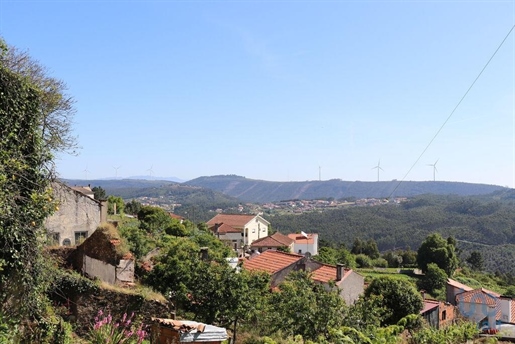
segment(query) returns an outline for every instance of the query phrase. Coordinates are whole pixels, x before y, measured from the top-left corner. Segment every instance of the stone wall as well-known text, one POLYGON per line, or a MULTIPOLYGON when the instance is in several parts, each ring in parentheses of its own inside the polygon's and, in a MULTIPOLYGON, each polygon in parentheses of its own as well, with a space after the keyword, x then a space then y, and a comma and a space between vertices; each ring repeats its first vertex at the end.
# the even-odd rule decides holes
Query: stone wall
POLYGON ((86 237, 92 234, 102 221, 102 203, 87 196, 61 183, 55 183, 52 185, 54 192, 54 197, 58 203, 58 210, 44 222, 50 238, 55 235, 57 240, 56 244, 61 245, 75 245, 79 243, 76 240, 76 234, 86 233, 86 237))

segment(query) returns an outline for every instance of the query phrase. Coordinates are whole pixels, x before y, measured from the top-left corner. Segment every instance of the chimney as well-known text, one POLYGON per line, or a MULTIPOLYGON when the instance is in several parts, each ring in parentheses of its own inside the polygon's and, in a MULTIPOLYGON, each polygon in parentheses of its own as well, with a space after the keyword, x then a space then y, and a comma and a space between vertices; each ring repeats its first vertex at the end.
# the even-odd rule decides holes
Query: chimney
POLYGON ((336 267, 336 281, 341 281, 343 277, 344 273, 344 265, 342 264, 337 264, 336 267))

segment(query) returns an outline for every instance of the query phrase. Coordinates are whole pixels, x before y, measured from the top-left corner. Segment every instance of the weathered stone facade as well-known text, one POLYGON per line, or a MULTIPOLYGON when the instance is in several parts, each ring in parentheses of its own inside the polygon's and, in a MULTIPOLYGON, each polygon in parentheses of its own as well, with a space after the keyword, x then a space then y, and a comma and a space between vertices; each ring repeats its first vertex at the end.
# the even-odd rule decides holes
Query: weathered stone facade
POLYGON ((50 243, 63 246, 77 245, 92 234, 99 225, 107 220, 107 205, 103 202, 94 199, 62 183, 57 182, 53 184, 54 197, 58 202, 58 210, 50 217, 46 220, 45 225, 47 230, 50 243))

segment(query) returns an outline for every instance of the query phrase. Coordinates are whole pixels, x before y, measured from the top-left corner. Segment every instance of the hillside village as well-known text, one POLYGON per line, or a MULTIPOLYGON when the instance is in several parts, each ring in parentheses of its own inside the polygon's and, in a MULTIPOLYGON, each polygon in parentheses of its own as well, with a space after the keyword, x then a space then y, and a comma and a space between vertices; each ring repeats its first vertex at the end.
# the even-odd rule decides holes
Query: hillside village
MULTIPOLYGON (((323 74, 334 74, 334 66, 299 77, 295 84, 285 82, 307 65, 288 66, 281 60, 278 47, 286 46, 287 40, 262 43, 241 25, 218 16, 218 2, 202 4, 214 10, 201 10, 199 25, 206 21, 208 31, 230 31, 240 50, 232 56, 215 54, 231 44, 213 41, 208 50, 194 48, 198 42, 190 29, 191 18, 175 8, 159 24, 180 22, 172 34, 160 31, 154 38, 178 50, 159 55, 139 37, 152 23, 148 20, 134 25, 115 8, 114 12, 72 6, 75 12, 109 18, 105 25, 118 30, 120 17, 131 23, 130 37, 98 26, 96 31, 79 25, 85 36, 77 37, 63 27, 50 35, 44 28, 59 21, 43 10, 54 5, 46 3, 35 10, 27 11, 22 21, 8 15, 0 16, 3 26, 21 22, 46 44, 45 35, 75 43, 66 48, 79 52, 58 62, 77 73, 77 80, 94 80, 95 83, 75 87, 101 93, 82 94, 81 99, 94 99, 82 109, 91 116, 79 126, 93 137, 97 151, 87 154, 96 163, 114 171, 114 180, 103 180, 110 188, 88 182, 88 166, 83 170, 85 183, 71 183, 59 177, 56 160, 67 154, 75 156, 80 146, 73 126, 76 103, 64 82, 48 75, 47 69, 25 52, 9 45, 0 37, 0 344, 171 344, 174 343, 212 343, 212 344, 474 344, 515 342, 515 190, 493 184, 436 181, 436 162, 432 164, 432 181, 381 181, 379 160, 376 180, 347 182, 337 177, 322 182, 322 167, 318 166, 318 180, 304 182, 269 182, 234 175, 203 176, 184 183, 118 179, 122 156, 141 168, 147 156, 190 167, 196 173, 217 158, 225 171, 228 162, 218 156, 231 157, 234 163, 267 172, 281 168, 277 162, 292 154, 300 157, 293 168, 305 169, 314 141, 321 142, 319 152, 344 144, 329 135, 341 136, 339 111, 325 117, 314 113, 320 111, 320 104, 338 97, 325 92, 296 109, 285 103, 284 114, 253 106, 258 103, 284 109, 274 98, 293 104, 329 80, 316 79, 323 74), (228 77, 241 71, 236 60, 256 60, 247 79, 237 81, 228 77), (102 58, 91 58, 91 65, 79 65, 75 60, 96 51, 107 52, 102 58), (113 58, 107 51, 126 38, 123 58, 113 58), (244 93, 252 95, 243 106, 220 118, 244 93), (149 107, 155 102, 167 111, 173 107, 159 99, 176 102, 178 112, 155 112, 149 107), (91 46, 82 41, 98 31, 106 40, 91 46), (163 94, 150 87, 156 78, 172 69, 159 88, 163 94), (256 135, 256 140, 249 134, 260 123, 275 122, 256 135), (149 147, 174 148, 174 155, 161 152, 153 156, 149 147), (210 63, 233 61, 231 70, 211 67, 210 63), (152 56, 154 70, 144 70, 142 62, 152 56), (203 80, 199 76, 213 69, 221 74, 203 80), (295 144, 273 142, 269 138, 283 136, 295 144), (196 55, 182 55, 187 42, 196 55), (102 64, 104 75, 95 74, 98 59, 102 64), (292 128, 303 117, 315 120, 292 128), (256 90, 270 89, 275 93, 261 96, 256 90), (177 43, 175 34, 192 33, 177 43), (161 55, 166 55, 166 64, 154 63, 161 55), (98 115, 118 122, 100 123, 98 115), (214 92, 224 87, 227 99, 214 92), (228 108, 211 108, 217 101, 228 108), (233 125, 230 135, 220 130, 233 125), (172 89, 170 79, 181 80, 172 89), (208 93, 191 95, 198 88, 208 93), (150 108, 136 110, 140 102, 150 108), (285 85, 271 85, 284 78, 285 85), (206 117, 189 116, 197 111, 206 117), (145 126, 148 136, 139 136, 145 126), (204 120, 206 131, 198 130, 204 120), (136 65, 124 65, 134 58, 136 65)), ((269 3, 277 8, 267 12, 279 15, 261 23, 274 32, 274 22, 288 19, 291 9, 281 13, 282 6, 313 6, 302 10, 314 21, 313 4, 269 3)), ((366 88, 348 96, 345 102, 371 88, 364 72, 378 73, 369 62, 356 74, 366 88)), ((142 19, 146 6, 160 6, 170 2, 122 4, 142 19)), ((377 93, 378 101, 361 101, 353 106, 391 105, 377 93)), ((316 53, 299 46, 287 53, 301 58, 316 53)), ((350 65, 378 56, 376 51, 359 56, 350 65)), ((62 21, 66 25, 87 22, 74 17, 62 21)), ((190 11, 188 2, 171 2, 190 11)), ((329 26, 345 21, 338 14, 329 26)), ((350 147, 368 146, 354 143, 354 127, 350 147)), ((390 148, 394 155, 404 158, 404 153, 390 148)), ((369 133, 370 120, 360 128, 369 133)), ((343 45, 328 40, 324 46, 343 45)), ((406 133, 392 133, 393 137, 404 137, 406 133)), ((162 7, 150 7, 156 15, 162 7)), ((349 56, 344 50, 334 56, 349 56)), ((382 97, 385 84, 378 86, 382 97)), ((348 160, 339 168, 348 169, 348 160)))
MULTIPOLYGON (((408 298, 413 303, 406 306, 405 317, 414 311, 432 331, 454 326, 465 320, 487 335, 502 333, 503 338, 515 337, 515 302, 511 297, 482 287, 474 288, 448 277, 436 281, 434 276, 430 277, 429 284, 441 284, 417 291, 414 287, 420 288, 428 283, 420 273, 410 269, 388 270, 388 261, 378 257, 377 248, 364 243, 360 252, 347 252, 347 257, 336 264, 329 263, 326 256, 330 251, 327 247, 319 248, 319 235, 315 233, 291 233, 269 232, 270 222, 259 215, 218 213, 203 225, 210 240, 219 241, 228 256, 224 257, 229 270, 267 276, 266 286, 274 294, 281 295, 284 285, 288 285, 296 274, 306 273, 312 284, 322 288, 318 292, 329 293, 351 308, 368 300, 373 295, 366 291, 375 288, 375 282, 402 283, 397 279, 370 277, 369 273, 374 270, 376 275, 393 276, 400 273, 417 281, 406 293, 412 293, 408 298), (349 262, 349 254, 356 254, 349 262), (363 262, 369 259, 368 265, 363 262)), ((171 292, 174 297, 157 302, 154 306, 143 306, 133 311, 145 313, 144 322, 155 322, 148 335, 154 335, 154 343, 165 343, 168 338, 182 338, 180 333, 193 333, 202 325, 217 333, 213 341, 225 340, 231 338, 238 341, 234 329, 214 326, 219 324, 214 317, 206 324, 192 322, 182 318, 184 311, 179 308, 177 291, 166 285, 155 286, 151 281, 162 274, 152 275, 156 271, 163 268, 161 248, 135 254, 129 252, 134 243, 132 237, 124 232, 124 219, 115 214, 107 215, 107 201, 96 200, 90 186, 72 187, 59 183, 53 187, 59 201, 59 210, 46 220, 46 224, 51 252, 65 258, 65 266, 91 279, 100 281, 115 288, 134 289, 149 283, 163 292, 171 292), (190 326, 185 332, 176 330, 185 324, 190 326), (157 329, 168 335, 157 335, 157 329)), ((157 207, 142 205, 138 213, 141 221, 161 214, 169 218, 172 228, 164 232, 187 238, 184 232, 179 234, 178 230, 188 225, 188 220, 157 207)), ((82 310, 87 295, 66 296, 67 303, 70 299, 79 307, 72 307, 70 315, 76 319, 93 315, 82 310)), ((207 263, 214 258, 211 245, 198 248, 197 258, 207 263)), ((196 305, 193 309, 202 310, 202 305, 196 305)), ((443 272, 435 264, 433 268, 443 272)), ((395 320, 403 317, 397 314, 395 320)), ((163 229, 155 228, 156 233, 163 229)))

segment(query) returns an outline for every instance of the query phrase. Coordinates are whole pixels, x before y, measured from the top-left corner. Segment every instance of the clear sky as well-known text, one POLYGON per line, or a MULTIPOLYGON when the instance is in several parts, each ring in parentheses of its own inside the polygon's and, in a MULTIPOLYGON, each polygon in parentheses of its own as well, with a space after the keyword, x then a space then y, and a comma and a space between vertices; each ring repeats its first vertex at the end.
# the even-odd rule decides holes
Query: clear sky
MULTIPOLYGON (((372 181, 378 179, 375 167, 380 159, 381 180, 402 179, 458 103, 515 22, 515 2, 509 1, 174 1, 48 1, 0 0, 0 35, 10 44, 27 51, 50 70, 50 74, 65 81, 76 102, 75 132, 82 148, 78 156, 63 156, 56 161, 60 177, 88 179, 142 175, 172 176, 187 180, 206 175, 231 174, 272 181, 307 180, 330 179, 372 181)), ((513 32, 478 81, 405 180, 433 180, 432 164, 438 160, 436 179, 515 186, 515 36, 513 32)))

